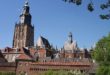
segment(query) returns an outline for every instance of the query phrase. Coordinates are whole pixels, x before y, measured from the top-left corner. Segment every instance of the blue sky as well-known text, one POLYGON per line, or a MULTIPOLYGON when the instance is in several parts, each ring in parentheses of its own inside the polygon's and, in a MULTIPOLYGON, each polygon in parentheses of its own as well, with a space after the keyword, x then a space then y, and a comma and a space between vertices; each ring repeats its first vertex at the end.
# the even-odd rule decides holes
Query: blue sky
MULTIPOLYGON (((68 33, 71 32, 73 33, 73 39, 77 41, 79 47, 82 48, 84 47, 89 48, 102 37, 107 35, 110 31, 110 20, 102 20, 99 18, 99 14, 104 13, 109 13, 106 11, 103 12, 103 11, 99 9, 99 3, 102 3, 106 0, 94 0, 95 4, 96 7, 94 12, 92 13, 91 13, 88 11, 87 10, 86 5, 89 1, 86 0, 81 6, 77 6, 73 4, 69 4, 64 2, 61 0, 30 0, 29 3, 29 4, 31 8, 32 20, 32 24, 34 24, 35 28, 35 45, 39 36, 41 35, 48 39, 52 45, 56 46, 56 44, 59 48, 63 46, 63 45, 67 39, 68 33)), ((22 10, 25 0, 0 0, 0 27, 0 48, 8 47, 6 46, 12 47, 12 42, 14 30, 15 23, 19 21, 19 15, 21 14, 22 10)))

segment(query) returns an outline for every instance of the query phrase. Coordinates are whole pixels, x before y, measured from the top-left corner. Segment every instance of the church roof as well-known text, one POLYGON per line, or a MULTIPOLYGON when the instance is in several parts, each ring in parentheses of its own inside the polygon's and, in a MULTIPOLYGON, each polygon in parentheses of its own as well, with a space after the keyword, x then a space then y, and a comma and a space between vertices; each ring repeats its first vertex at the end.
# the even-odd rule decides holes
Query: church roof
POLYGON ((73 50, 77 49, 76 44, 76 42, 71 42, 73 43, 66 42, 64 45, 64 49, 67 50, 73 50))
POLYGON ((49 41, 45 38, 41 36, 40 36, 37 41, 37 42, 36 46, 42 48, 50 47, 49 41))
POLYGON ((68 40, 65 42, 64 46, 64 50, 76 50, 77 48, 77 44, 75 40, 73 40, 72 33, 70 32, 68 36, 68 40))

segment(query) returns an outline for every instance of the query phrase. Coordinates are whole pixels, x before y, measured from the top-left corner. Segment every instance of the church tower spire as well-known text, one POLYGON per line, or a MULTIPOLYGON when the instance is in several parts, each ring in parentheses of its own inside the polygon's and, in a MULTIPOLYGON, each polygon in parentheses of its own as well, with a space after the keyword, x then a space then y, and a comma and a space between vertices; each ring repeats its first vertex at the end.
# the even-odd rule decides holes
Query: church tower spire
POLYGON ((29 3, 30 2, 26 1, 24 7, 23 5, 23 10, 21 15, 20 16, 20 23, 22 24, 26 24, 31 25, 31 17, 30 10, 29 3))
POLYGON ((29 2, 27 1, 25 1, 25 4, 23 8, 23 14, 29 14, 30 9, 29 4, 29 2))
POLYGON ((70 43, 74 42, 73 41, 72 37, 73 39, 72 34, 70 31, 68 37, 68 42, 70 43))
POLYGON ((23 10, 21 16, 20 14, 20 18, 19 23, 15 24, 15 27, 13 41, 13 48, 17 48, 26 47, 34 46, 34 26, 32 26, 31 21, 31 17, 32 19, 30 12, 29 2, 27 1, 26 1, 23 7, 23 10))

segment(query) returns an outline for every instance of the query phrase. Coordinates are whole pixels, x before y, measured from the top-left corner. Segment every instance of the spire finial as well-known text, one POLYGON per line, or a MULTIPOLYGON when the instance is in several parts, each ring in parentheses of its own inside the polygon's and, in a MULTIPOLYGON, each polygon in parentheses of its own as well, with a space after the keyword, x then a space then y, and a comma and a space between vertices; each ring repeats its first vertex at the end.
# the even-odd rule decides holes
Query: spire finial
POLYGON ((25 0, 25 3, 23 9, 23 14, 29 13, 29 11, 30 9, 28 0, 25 0))
POLYGON ((72 32, 69 32, 68 39, 68 40, 71 44, 73 42, 72 37, 72 32))
POLYGON ((72 35, 72 32, 69 32, 69 35, 72 35))
POLYGON ((70 31, 68 36, 71 38, 72 38, 72 31, 71 33, 70 31))
POLYGON ((29 6, 29 1, 27 0, 25 2, 25 6, 29 6))

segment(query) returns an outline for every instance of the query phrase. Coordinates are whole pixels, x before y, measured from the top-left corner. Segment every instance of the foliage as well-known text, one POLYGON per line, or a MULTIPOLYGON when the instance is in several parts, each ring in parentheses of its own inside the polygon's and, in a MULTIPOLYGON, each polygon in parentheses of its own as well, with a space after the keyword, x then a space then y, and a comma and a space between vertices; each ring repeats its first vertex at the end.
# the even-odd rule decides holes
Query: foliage
POLYGON ((99 67, 97 71, 97 75, 110 75, 110 34, 107 35, 109 36, 106 36, 101 39, 96 43, 96 47, 95 47, 92 55, 94 59, 95 59, 98 64, 99 62, 99 67))
POLYGON ((59 71, 54 71, 50 70, 46 72, 45 71, 44 75, 67 75, 67 73, 66 72, 61 70, 59 71))
POLYGON ((80 72, 82 71, 76 70, 68 72, 68 75, 83 75, 85 74, 80 72))
POLYGON ((50 70, 46 72, 42 75, 84 75, 84 73, 82 73, 78 70, 71 71, 73 70, 69 71, 63 71, 65 70, 55 71, 50 70))
POLYGON ((97 75, 110 75, 110 66, 100 66, 97 71, 97 75))
POLYGON ((110 17, 110 15, 108 14, 104 15, 100 15, 100 18, 103 19, 107 19, 107 21, 110 17))
MULTIPOLYGON (((100 4, 100 8, 103 10, 108 9, 109 12, 110 4, 110 0, 107 0, 107 2, 102 4, 100 4)), ((72 3, 77 5, 81 5, 83 1, 84 0, 62 0, 65 2, 72 3)), ((87 7, 90 12, 94 11, 95 6, 94 8, 94 2, 93 4, 92 0, 90 0, 90 1, 87 6, 87 7)), ((106 20, 110 19, 110 13, 108 14, 101 14, 100 17, 102 19, 106 19, 106 20)))
POLYGON ((12 72, 0 72, 0 75, 16 75, 16 73, 12 72))
POLYGON ((98 41, 95 48, 94 49, 93 57, 97 62, 102 63, 106 63, 107 65, 107 62, 109 66, 110 58, 110 33, 108 36, 104 37, 98 41))

